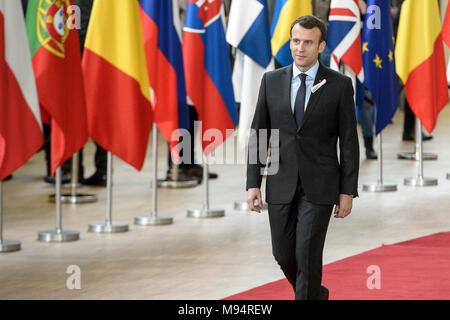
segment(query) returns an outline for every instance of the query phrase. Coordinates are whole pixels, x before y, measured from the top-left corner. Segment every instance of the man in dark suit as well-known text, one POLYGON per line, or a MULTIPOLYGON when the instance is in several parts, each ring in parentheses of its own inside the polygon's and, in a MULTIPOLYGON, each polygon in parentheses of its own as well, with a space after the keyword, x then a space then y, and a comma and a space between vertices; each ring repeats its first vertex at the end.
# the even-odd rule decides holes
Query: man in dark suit
POLYGON ((313 16, 303 16, 292 23, 290 46, 294 61, 292 65, 266 73, 262 80, 249 142, 249 159, 247 169, 248 204, 251 210, 261 212, 262 204, 260 188, 266 160, 265 155, 256 160, 255 155, 265 154, 270 143, 270 164, 267 176, 266 189, 273 253, 275 258, 294 290, 296 299, 328 299, 328 289, 321 285, 322 275, 322 257, 325 238, 331 214, 335 204, 334 217, 343 218, 351 213, 353 197, 358 196, 357 187, 359 164, 359 146, 357 134, 353 90, 351 79, 327 68, 318 61, 319 54, 324 50, 327 32, 325 23, 313 16), (338 161, 337 146, 339 138, 340 161, 338 161), (265 137, 262 133, 265 129, 268 133, 265 137))

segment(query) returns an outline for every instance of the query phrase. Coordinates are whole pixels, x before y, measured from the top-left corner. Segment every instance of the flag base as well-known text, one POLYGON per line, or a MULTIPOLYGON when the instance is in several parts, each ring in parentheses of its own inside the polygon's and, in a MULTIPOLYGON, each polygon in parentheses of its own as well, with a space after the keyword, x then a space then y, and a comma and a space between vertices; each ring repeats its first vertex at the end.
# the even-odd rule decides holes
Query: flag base
POLYGON ((426 186, 434 186, 438 185, 438 181, 436 178, 420 177, 410 177, 404 179, 404 185, 409 186, 415 186, 419 187, 426 186))
POLYGON ((377 182, 376 183, 372 183, 364 184, 363 187, 363 191, 372 192, 390 192, 397 191, 397 185, 395 184, 385 184, 383 183, 381 184, 377 182))
MULTIPOLYGON (((250 211, 249 207, 246 201, 235 201, 234 204, 234 210, 241 211, 250 211)), ((267 210, 268 206, 267 207, 267 203, 264 203, 262 209, 263 210, 267 210)))
MULTIPOLYGON (((61 197, 61 203, 69 204, 73 204, 90 203, 97 202, 97 196, 93 194, 81 194, 77 193, 75 194, 69 193, 71 194, 62 194, 61 197)), ((57 195, 53 194, 49 196, 49 202, 54 203, 55 203, 56 196, 57 195)))
MULTIPOLYGON (((418 153, 414 152, 407 152, 403 153, 400 153, 397 155, 398 159, 405 160, 412 160, 419 161, 419 157, 418 153)), ((430 153, 423 153, 423 160, 437 160, 438 156, 436 154, 430 153)))
POLYGON ((199 185, 198 180, 187 180, 183 181, 165 180, 158 180, 157 183, 158 188, 166 188, 173 189, 186 188, 190 188, 195 187, 199 185))
POLYGON ((155 225, 166 225, 171 224, 173 223, 173 219, 174 218, 166 216, 147 215, 143 216, 136 216, 134 220, 135 224, 138 225, 144 226, 155 225))
POLYGON ((225 216, 225 211, 222 209, 213 209, 209 208, 211 209, 188 209, 187 213, 187 217, 198 218, 210 218, 221 217, 225 216))
POLYGON ((39 232, 38 236, 38 240, 40 241, 47 242, 58 242, 75 241, 79 240, 79 232, 72 230, 58 230, 54 229, 56 230, 47 230, 39 232))
POLYGON ((3 240, 1 241, 0 242, 0 252, 10 252, 17 251, 21 250, 21 243, 20 241, 12 240, 3 240))
POLYGON ((101 233, 113 233, 128 232, 129 230, 128 224, 119 222, 107 222, 103 221, 105 222, 94 222, 90 224, 89 225, 88 231, 90 232, 101 233))

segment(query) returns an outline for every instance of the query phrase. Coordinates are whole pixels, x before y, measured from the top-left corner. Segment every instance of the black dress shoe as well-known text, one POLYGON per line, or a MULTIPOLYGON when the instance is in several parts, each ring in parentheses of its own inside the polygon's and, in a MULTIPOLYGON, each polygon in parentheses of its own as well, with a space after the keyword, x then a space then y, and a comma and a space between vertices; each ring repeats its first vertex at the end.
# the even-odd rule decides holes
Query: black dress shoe
POLYGON ((185 169, 178 168, 178 172, 176 173, 171 170, 170 170, 167 172, 166 181, 176 181, 180 182, 187 181, 196 181, 199 183, 201 183, 201 177, 194 176, 188 175, 185 169))
POLYGON ((319 296, 319 300, 328 300, 329 298, 329 292, 328 288, 322 285, 321 286, 319 296))
MULTIPOLYGON (((71 174, 69 173, 62 173, 61 176, 61 182, 62 184, 66 184, 70 183, 71 179, 71 174)), ((48 176, 44 177, 44 181, 50 184, 55 184, 55 176, 46 175, 48 176)))
POLYGON ((97 171, 92 175, 92 176, 84 180, 83 184, 85 185, 92 186, 97 186, 106 187, 106 174, 103 174, 97 171))
MULTIPOLYGON (((195 177, 202 179, 203 177, 203 167, 199 165, 193 165, 193 166, 187 169, 186 168, 186 173, 188 176, 195 177)), ((211 179, 216 179, 218 178, 218 174, 211 172, 208 173, 208 178, 211 179)))
MULTIPOLYGON (((405 132, 402 136, 402 140, 405 141, 415 141, 415 134, 405 134, 405 132)), ((432 135, 426 135, 422 134, 422 140, 424 141, 428 141, 434 138, 433 137, 432 135)))
POLYGON ((377 157, 377 153, 372 149, 370 150, 366 149, 366 158, 371 160, 375 160, 379 157, 377 157))
POLYGON ((12 179, 12 174, 10 175, 3 179, 5 180, 2 181, 7 181, 12 179))

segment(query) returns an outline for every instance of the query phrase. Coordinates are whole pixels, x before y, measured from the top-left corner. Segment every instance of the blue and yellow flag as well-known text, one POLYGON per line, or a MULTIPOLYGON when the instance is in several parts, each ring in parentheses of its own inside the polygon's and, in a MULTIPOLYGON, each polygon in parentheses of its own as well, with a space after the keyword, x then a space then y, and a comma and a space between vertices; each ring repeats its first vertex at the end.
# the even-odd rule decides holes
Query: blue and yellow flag
POLYGON ((388 1, 383 1, 367 0, 367 7, 362 34, 362 46, 364 77, 364 84, 371 93, 373 97, 375 105, 375 120, 376 134, 380 133, 390 122, 398 106, 398 87, 395 63, 393 25, 388 1))
POLYGON ((273 56, 282 66, 286 66, 292 63, 293 61, 290 50, 289 42, 290 40, 290 28, 292 23, 301 16, 306 15, 311 15, 312 13, 311 0, 276 0, 271 29, 271 44, 273 56))

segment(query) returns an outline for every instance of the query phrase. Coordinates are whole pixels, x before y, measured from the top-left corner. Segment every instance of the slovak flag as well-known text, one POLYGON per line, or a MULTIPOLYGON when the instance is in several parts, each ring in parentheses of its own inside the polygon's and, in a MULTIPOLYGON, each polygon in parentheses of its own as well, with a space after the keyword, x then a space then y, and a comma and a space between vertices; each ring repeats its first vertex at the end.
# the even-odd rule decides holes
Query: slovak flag
POLYGON ((230 58, 225 37, 222 0, 187 0, 186 17, 183 38, 183 51, 187 94, 195 107, 202 125, 202 138, 207 130, 214 136, 213 141, 209 142, 207 137, 202 139, 203 152, 207 155, 225 140, 231 134, 237 123, 237 110, 233 90, 230 58), (218 129, 222 133, 221 138, 217 134, 218 129))
POLYGON ((174 131, 180 128, 189 129, 189 114, 186 99, 185 77, 184 72, 181 41, 181 25, 179 14, 178 0, 169 0, 165 1, 157 0, 140 0, 142 30, 146 55, 151 89, 153 112, 153 118, 158 128, 170 143, 172 148, 178 141, 171 141, 171 137, 174 131))
POLYGON ((364 76, 362 60, 361 45, 361 30, 362 26, 359 7, 357 0, 332 0, 330 5, 328 34, 327 45, 331 52, 330 66, 333 70, 340 71, 341 63, 345 63, 355 74, 360 82, 364 82, 364 76))

